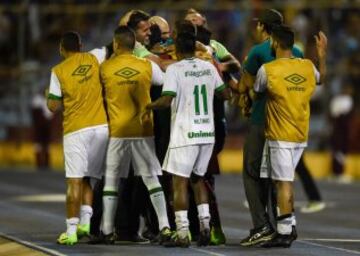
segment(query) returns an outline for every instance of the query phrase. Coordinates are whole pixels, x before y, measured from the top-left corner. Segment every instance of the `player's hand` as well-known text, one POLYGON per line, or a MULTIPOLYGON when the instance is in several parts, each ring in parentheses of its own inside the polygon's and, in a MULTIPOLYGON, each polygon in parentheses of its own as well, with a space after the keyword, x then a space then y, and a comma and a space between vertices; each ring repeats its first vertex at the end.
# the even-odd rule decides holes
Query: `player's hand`
POLYGON ((149 109, 147 109, 142 113, 141 118, 141 122, 142 126, 143 124, 151 122, 152 118, 152 111, 149 109))
POLYGON ((230 105, 237 107, 239 104, 239 102, 240 94, 235 91, 232 90, 232 96, 229 101, 228 101, 230 105))
POLYGON ((238 104, 240 107, 242 115, 246 117, 249 117, 251 112, 251 106, 252 102, 250 96, 249 97, 248 93, 241 93, 239 99, 238 104))
POLYGON ((238 104, 240 108, 245 108, 250 105, 251 105, 251 100, 248 94, 246 93, 242 93, 239 95, 239 99, 238 104))
POLYGON ((317 52, 319 59, 325 58, 326 57, 327 43, 327 38, 325 34, 321 31, 318 33, 319 34, 314 36, 316 43, 317 52))
POLYGON ((242 108, 241 110, 241 114, 245 117, 250 117, 251 113, 251 108, 249 107, 245 107, 247 108, 242 108))

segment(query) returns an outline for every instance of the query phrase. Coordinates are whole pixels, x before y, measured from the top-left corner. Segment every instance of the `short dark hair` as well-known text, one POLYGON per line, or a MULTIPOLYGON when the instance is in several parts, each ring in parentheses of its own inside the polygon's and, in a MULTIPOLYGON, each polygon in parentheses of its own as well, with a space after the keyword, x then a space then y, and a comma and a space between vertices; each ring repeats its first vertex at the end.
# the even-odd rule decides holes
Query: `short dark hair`
POLYGON ((80 34, 74 31, 69 31, 67 32, 66 32, 62 35, 61 40, 60 42, 63 48, 67 51, 77 52, 80 51, 81 43, 81 39, 80 34))
POLYGON ((153 48, 154 45, 162 41, 161 35, 161 31, 158 25, 156 24, 152 24, 150 28, 151 34, 149 38, 149 46, 148 44, 149 49, 153 48))
POLYGON ((210 30, 203 26, 197 26, 197 29, 196 40, 204 44, 205 45, 209 45, 210 43, 211 36, 212 34, 210 30))
POLYGON ((191 23, 190 21, 184 20, 179 20, 175 22, 175 28, 176 34, 186 33, 190 33, 194 35, 196 35, 196 26, 191 23))
POLYGON ((194 54, 195 50, 196 39, 194 34, 186 32, 182 32, 178 34, 175 42, 176 50, 178 53, 185 54, 194 54))
POLYGON ((254 19, 264 25, 264 30, 269 34, 273 33, 272 32, 272 28, 275 26, 278 26, 282 24, 284 19, 283 18, 282 14, 278 11, 274 9, 266 9, 262 11, 259 17, 254 19))
POLYGON ((142 21, 148 21, 150 19, 150 15, 145 12, 140 10, 136 10, 130 15, 129 20, 127 24, 127 26, 134 30, 134 32, 137 28, 138 24, 142 21))
POLYGON ((122 47, 130 50, 134 49, 135 43, 135 35, 132 29, 127 26, 118 26, 114 32, 114 37, 116 42, 122 47))
POLYGON ((277 41, 282 49, 292 49, 294 44, 294 33, 291 28, 285 25, 281 25, 277 26, 274 26, 272 30, 272 35, 273 39, 277 41))

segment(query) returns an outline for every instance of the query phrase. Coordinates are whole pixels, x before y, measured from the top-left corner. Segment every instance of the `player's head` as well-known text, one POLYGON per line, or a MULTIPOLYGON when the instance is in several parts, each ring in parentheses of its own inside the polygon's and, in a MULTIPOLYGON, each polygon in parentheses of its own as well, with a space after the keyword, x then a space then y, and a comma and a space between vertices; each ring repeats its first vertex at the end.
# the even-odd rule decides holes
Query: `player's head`
POLYGON ((170 38, 170 28, 168 22, 163 18, 159 16, 152 16, 149 20, 152 25, 156 24, 159 28, 161 32, 161 39, 164 40, 168 40, 166 39, 170 38))
POLYGON ((271 48, 273 53, 275 53, 278 49, 285 50, 292 50, 294 43, 294 33, 291 28, 285 25, 281 25, 277 26, 274 26, 272 30, 271 41, 271 48))
POLYGON ((113 46, 114 52, 132 52, 134 48, 135 44, 135 35, 132 29, 131 29, 127 26, 120 26, 114 31, 113 46))
POLYGON ((201 14, 201 13, 196 10, 192 8, 190 9, 188 9, 185 14, 184 19, 185 20, 189 21, 193 24, 199 26, 206 26, 207 24, 207 22, 206 17, 201 14))
POLYGON ((282 14, 278 11, 274 9, 266 9, 261 13, 259 17, 254 19, 257 23, 256 30, 256 36, 259 38, 264 33, 268 35, 271 35, 272 31, 272 27, 280 25, 283 23, 283 18, 282 14))
POLYGON ((70 52, 79 52, 81 48, 81 38, 79 34, 79 33, 72 31, 68 31, 62 35, 60 42, 60 54, 62 57, 66 57, 66 55, 70 52))
POLYGON ((210 41, 211 37, 212 34, 210 30, 203 26, 196 26, 196 40, 200 42, 205 45, 210 45, 210 41))
POLYGON ((138 11, 136 10, 131 10, 127 12, 120 18, 120 19, 118 23, 118 26, 127 26, 129 19, 131 15, 134 11, 138 11))
POLYGON ((191 21, 183 20, 179 20, 177 21, 176 21, 175 25, 174 38, 176 38, 178 34, 185 33, 189 33, 194 35, 195 37, 197 33, 197 26, 190 22, 191 21))
POLYGON ((136 10, 131 13, 127 26, 131 28, 135 33, 136 37, 136 40, 143 44, 148 44, 149 41, 149 37, 151 33, 150 28, 151 25, 149 21, 150 17, 149 14, 139 10, 136 10))
POLYGON ((178 34, 175 41, 176 53, 179 59, 186 57, 194 56, 195 53, 195 49, 196 39, 194 34, 186 32, 183 32, 178 34))

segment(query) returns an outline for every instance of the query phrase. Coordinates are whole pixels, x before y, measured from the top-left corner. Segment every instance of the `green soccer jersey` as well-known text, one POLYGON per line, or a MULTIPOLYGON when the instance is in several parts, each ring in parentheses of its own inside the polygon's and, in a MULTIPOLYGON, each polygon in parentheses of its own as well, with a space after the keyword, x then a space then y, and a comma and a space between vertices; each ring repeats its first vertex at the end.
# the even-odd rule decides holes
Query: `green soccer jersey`
MULTIPOLYGON (((271 45, 269 39, 265 41, 252 47, 245 61, 244 65, 244 69, 252 76, 256 76, 259 69, 262 65, 269 62, 274 60, 275 58, 271 53, 271 45)), ((266 98, 266 93, 260 93, 254 101, 252 105, 252 110, 250 118, 252 124, 256 124, 261 125, 265 124, 265 112, 266 98)), ((292 51, 294 56, 300 58, 304 58, 303 54, 301 50, 295 46, 292 51)))
POLYGON ((133 52, 133 54, 137 57, 144 58, 150 55, 151 55, 153 54, 149 51, 147 49, 144 45, 138 42, 136 42, 135 45, 133 52))
POLYGON ((230 52, 227 50, 225 46, 215 40, 210 40, 210 46, 215 50, 215 54, 218 60, 222 61, 224 59, 229 56, 230 56, 230 52))

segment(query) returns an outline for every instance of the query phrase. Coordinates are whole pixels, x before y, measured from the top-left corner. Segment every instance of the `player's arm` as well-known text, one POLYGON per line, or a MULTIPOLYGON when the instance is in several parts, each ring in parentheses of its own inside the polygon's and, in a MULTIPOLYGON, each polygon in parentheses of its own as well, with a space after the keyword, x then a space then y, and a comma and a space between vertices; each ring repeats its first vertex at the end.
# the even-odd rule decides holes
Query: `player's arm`
POLYGON ((173 60, 164 60, 159 57, 158 56, 153 54, 150 54, 145 57, 145 58, 149 60, 154 62, 155 63, 164 71, 166 71, 167 67, 177 61, 173 60))
POLYGON ((224 85, 225 87, 224 88, 220 90, 216 90, 215 92, 217 97, 219 97, 223 99, 224 100, 229 100, 233 97, 232 96, 231 88, 227 87, 224 85))
POLYGON ((215 53, 220 62, 221 62, 219 66, 221 72, 235 73, 240 71, 241 67, 240 62, 227 50, 225 46, 218 42, 214 40, 211 40, 210 45, 215 49, 215 53))
POLYGON ((317 82, 322 83, 324 82, 327 71, 326 68, 326 63, 327 43, 327 38, 325 34, 321 31, 320 31, 318 35, 315 35, 316 46, 317 50, 318 60, 318 65, 320 76, 320 81, 317 82))
POLYGON ((162 90, 162 95, 160 98, 153 102, 147 105, 146 108, 149 112, 149 110, 157 109, 161 109, 165 108, 170 107, 172 101, 174 97, 176 97, 178 89, 177 88, 177 77, 176 72, 173 67, 169 67, 165 73, 163 89, 162 90))
POLYGON ((212 69, 213 76, 215 83, 215 94, 216 96, 221 98, 224 100, 230 100, 232 95, 231 88, 227 86, 222 79, 219 74, 217 70, 214 66, 211 65, 212 69))
POLYGON ((147 110, 162 109, 170 107, 172 101, 174 96, 168 95, 163 95, 155 101, 147 105, 146 108, 147 110))
POLYGON ((55 112, 59 111, 62 107, 62 95, 60 87, 60 83, 55 73, 53 71, 51 74, 50 85, 50 86, 49 90, 46 90, 45 95, 47 99, 47 106, 50 111, 54 113, 55 112))
POLYGON ((151 85, 156 86, 162 86, 164 82, 164 74, 158 65, 154 62, 150 61, 152 70, 151 85))
POLYGON ((253 90, 256 93, 261 93, 266 91, 267 87, 267 76, 264 65, 262 65, 258 71, 254 85, 253 90))

